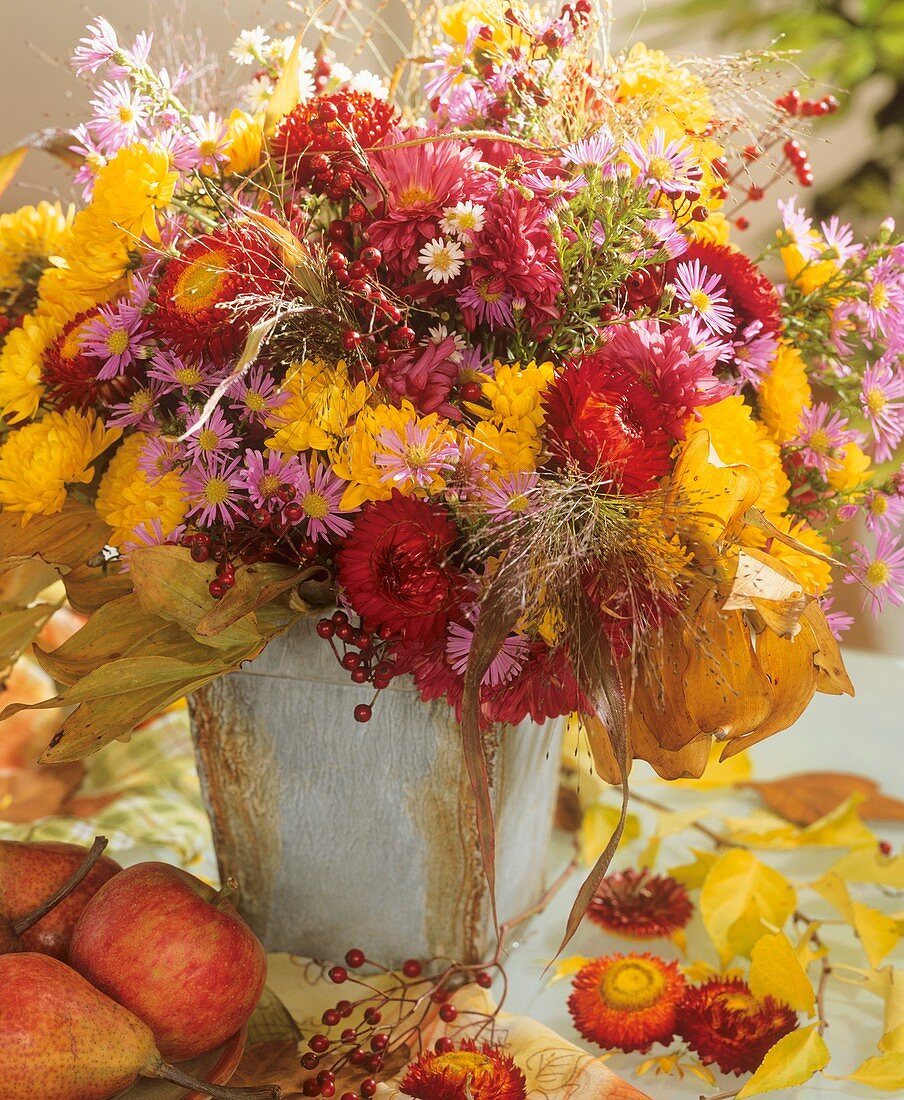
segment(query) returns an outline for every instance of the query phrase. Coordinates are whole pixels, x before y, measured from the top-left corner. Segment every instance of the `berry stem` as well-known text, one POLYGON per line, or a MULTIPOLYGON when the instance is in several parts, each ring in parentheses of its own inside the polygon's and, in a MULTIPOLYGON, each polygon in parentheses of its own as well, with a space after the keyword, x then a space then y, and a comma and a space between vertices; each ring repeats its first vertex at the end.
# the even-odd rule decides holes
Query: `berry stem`
POLYGON ((77 888, 89 873, 102 854, 108 843, 107 837, 97 836, 83 863, 65 883, 31 913, 22 918, 13 925, 14 932, 18 936, 29 930, 77 888))

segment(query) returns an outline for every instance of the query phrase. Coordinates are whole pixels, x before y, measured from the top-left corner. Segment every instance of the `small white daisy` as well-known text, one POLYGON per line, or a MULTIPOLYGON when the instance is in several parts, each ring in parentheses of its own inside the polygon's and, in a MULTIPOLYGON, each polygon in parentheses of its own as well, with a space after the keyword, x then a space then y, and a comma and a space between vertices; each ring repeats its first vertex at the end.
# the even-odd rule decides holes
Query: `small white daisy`
POLYGON ((275 86, 274 82, 265 74, 261 74, 253 79, 243 90, 243 98, 251 113, 254 113, 265 108, 269 102, 275 86))
POLYGON ((368 70, 362 70, 353 74, 352 78, 348 82, 348 86, 351 91, 372 95, 376 100, 386 100, 389 94, 387 82, 379 76, 368 70))
POLYGON ((422 248, 419 254, 419 262, 424 269, 428 279, 436 283, 447 283, 456 277, 461 270, 464 259, 464 252, 458 242, 440 237, 432 240, 422 248))
POLYGON ((248 65, 262 60, 265 49, 269 40, 269 36, 262 26, 257 26, 252 29, 243 31, 239 34, 229 52, 229 56, 239 65, 248 65))
POLYGON ((445 208, 440 223, 441 227, 446 233, 457 236, 470 236, 481 231, 484 226, 485 220, 484 215, 485 207, 472 201, 463 201, 454 206, 445 208))

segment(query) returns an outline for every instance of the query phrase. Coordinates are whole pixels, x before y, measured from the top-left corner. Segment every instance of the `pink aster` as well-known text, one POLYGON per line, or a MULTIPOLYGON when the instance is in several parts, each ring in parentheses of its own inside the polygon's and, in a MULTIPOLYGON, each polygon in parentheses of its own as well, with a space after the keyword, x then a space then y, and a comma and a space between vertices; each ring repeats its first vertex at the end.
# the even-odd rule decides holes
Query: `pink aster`
POLYGON ((676 139, 668 140, 664 131, 657 128, 644 146, 632 140, 627 141, 626 148, 631 160, 638 166, 639 180, 650 185, 656 190, 669 195, 678 195, 684 193, 698 194, 703 171, 687 143, 676 139))
POLYGON ((608 129, 601 128, 590 136, 579 140, 566 146, 562 152, 561 158, 566 164, 573 165, 577 172, 583 174, 594 171, 603 172, 610 167, 617 150, 617 145, 608 129))
POLYGON ((185 410, 188 414, 186 418, 186 431, 191 431, 190 435, 184 440, 187 452, 193 458, 200 458, 223 452, 234 450, 239 447, 239 441, 234 424, 227 420, 222 408, 215 408, 199 428, 199 421, 190 419, 194 412, 185 410))
POLYGON ((163 394, 163 385, 158 380, 148 379, 146 384, 137 386, 130 394, 127 400, 113 404, 107 422, 112 426, 133 427, 148 431, 156 426, 157 422, 155 411, 163 394))
POLYGON ((866 299, 861 303, 859 311, 865 322, 870 335, 890 337, 897 329, 904 329, 904 274, 892 256, 888 256, 880 260, 872 267, 865 281, 866 299))
POLYGON ((867 589, 863 606, 870 606, 874 614, 881 613, 886 601, 895 606, 904 606, 904 545, 900 539, 887 532, 882 532, 877 537, 875 550, 871 553, 865 545, 856 542, 851 559, 850 572, 843 577, 844 583, 862 583, 867 589))
POLYGON ((446 478, 446 494, 450 499, 461 500, 468 500, 480 495, 490 472, 490 467, 487 452, 467 438, 460 440, 458 456, 453 470, 446 478))
POLYGON ((94 116, 88 125, 109 154, 135 141, 139 136, 148 116, 151 100, 125 82, 106 82, 97 89, 95 96, 91 101, 94 116))
POLYGON ((226 151, 229 145, 227 123, 211 111, 207 116, 195 115, 190 119, 193 140, 197 155, 196 167, 216 174, 230 160, 226 151))
POLYGON ((465 321, 472 329, 475 324, 485 324, 490 328, 513 327, 512 295, 497 288, 493 280, 485 279, 466 288, 455 299, 462 307, 465 321))
POLYGON ((141 353, 144 347, 143 340, 147 333, 147 327, 141 310, 125 301, 121 301, 114 304, 101 307, 96 316, 85 328, 79 338, 83 351, 104 361, 97 375, 99 380, 106 381, 122 375, 141 353))
POLYGON ((696 259, 690 262, 681 262, 677 264, 674 286, 676 300, 704 323, 715 334, 730 332, 734 326, 734 315, 718 274, 710 274, 708 268, 696 259))
POLYGON ((139 460, 139 465, 150 479, 155 480, 176 469, 185 462, 185 452, 183 446, 171 439, 158 435, 150 435, 142 450, 139 460))
POLYGON ((349 483, 338 477, 327 465, 312 461, 308 469, 301 465, 296 500, 301 509, 307 537, 312 540, 328 540, 331 536, 340 539, 345 537, 353 529, 353 522, 345 517, 358 510, 358 506, 347 510, 341 507, 342 497, 349 483))
POLYGON ((177 544, 186 530, 185 525, 181 524, 169 532, 164 532, 161 522, 159 518, 154 518, 149 521, 144 521, 133 529, 131 539, 125 541, 120 548, 122 556, 122 572, 130 572, 130 554, 135 550, 150 546, 171 545, 177 544))
MULTIPOLYGON (((477 169, 480 157, 478 152, 460 142, 449 140, 402 148, 381 148, 368 154, 369 167, 387 194, 385 213, 367 226, 368 242, 382 251, 385 264, 399 277, 407 277, 417 268, 419 252, 424 245, 439 235, 438 225, 445 209, 472 198, 486 186, 477 169)), ((387 143, 415 139, 422 135, 419 130, 395 131, 388 134, 387 143)))
POLYGON ((883 357, 864 371, 860 399, 861 408, 870 426, 875 442, 875 456, 878 462, 888 461, 904 436, 904 370, 887 357, 883 357))
POLYGON ((839 465, 845 446, 862 438, 859 432, 850 428, 848 419, 823 401, 801 411, 799 433, 794 441, 805 464, 820 471, 824 476, 839 465))
POLYGON ((841 640, 843 634, 853 626, 855 621, 854 617, 843 611, 831 611, 835 601, 833 596, 824 596, 818 602, 825 616, 827 624, 836 640, 841 640))
POLYGON ((841 221, 838 217, 833 215, 829 220, 821 223, 821 231, 823 239, 830 250, 834 252, 837 262, 842 266, 859 251, 859 247, 853 243, 853 231, 850 225, 841 221))
MULTIPOLYGON (((522 636, 510 634, 505 640, 483 677, 481 682, 482 686, 497 687, 510 681, 519 673, 530 652, 530 648, 527 642, 522 636)), ((447 661, 459 676, 464 676, 467 666, 474 635, 473 624, 449 623, 446 650, 447 661)))
POLYGON ((86 29, 88 33, 86 37, 82 38, 71 59, 71 63, 76 72, 80 76, 88 72, 93 73, 112 58, 120 49, 115 29, 104 17, 97 17, 86 29))
POLYGON ((824 250, 819 235, 814 232, 812 220, 803 210, 796 207, 797 196, 785 201, 779 201, 778 206, 781 215, 784 232, 798 250, 805 261, 813 260, 824 250))
POLYGON ((296 456, 283 456, 279 451, 269 450, 265 453, 255 450, 247 450, 244 455, 244 467, 238 476, 248 493, 251 502, 258 508, 268 508, 278 496, 281 486, 289 486, 297 493, 303 482, 304 468, 296 456))
POLYGON ((235 380, 230 386, 228 392, 232 409, 251 422, 265 421, 270 413, 290 399, 291 395, 288 390, 280 391, 274 377, 262 365, 257 365, 235 380))
POLYGON ((583 174, 572 177, 557 175, 550 175, 541 168, 537 168, 519 178, 519 182, 530 189, 536 198, 543 200, 553 211, 563 206, 588 185, 587 180, 583 174))
POLYGON ((223 374, 206 362, 181 357, 165 349, 160 349, 153 355, 152 364, 148 371, 148 377, 162 381, 165 393, 178 392, 187 396, 193 394, 202 394, 211 392, 223 374))
POLYGON ((540 478, 535 472, 518 471, 492 480, 481 493, 481 500, 487 514, 497 521, 513 520, 534 510, 536 506, 536 489, 540 478))
POLYGON ((430 428, 420 426, 413 420, 406 423, 403 437, 394 429, 383 429, 376 438, 378 450, 374 457, 375 464, 383 470, 380 481, 399 488, 410 482, 423 489, 431 486, 437 476, 454 466, 457 455, 456 446, 439 436, 433 437, 430 428))
POLYGON ((730 355, 728 359, 737 376, 738 390, 748 383, 757 389, 774 358, 778 343, 777 335, 769 331, 764 332, 761 322, 753 321, 742 330, 732 343, 730 355))
POLYGON ((102 148, 94 138, 85 124, 80 124, 72 130, 72 136, 76 142, 68 148, 80 158, 80 163, 73 179, 74 184, 82 187, 82 197, 86 202, 90 201, 96 178, 100 170, 106 164, 107 159, 102 148))
MULTIPOLYGON (((508 295, 509 305, 521 304, 528 323, 535 329, 557 316, 555 304, 562 289, 562 278, 557 249, 547 223, 547 210, 543 203, 525 197, 515 187, 509 187, 486 203, 484 228, 473 240, 468 250, 470 289, 485 303, 502 303, 508 295)), ((465 312, 465 322, 473 327, 475 308, 474 297, 467 290, 457 297, 465 312)), ((485 318, 492 311, 484 310, 485 318)))
POLYGON ((461 418, 460 411, 448 401, 450 394, 459 377, 461 356, 455 336, 446 336, 438 342, 430 341, 426 347, 418 347, 402 354, 381 370, 380 379, 398 400, 408 399, 421 414, 436 412, 448 419, 457 420, 461 418))
POLYGON ((198 461, 188 469, 184 476, 185 489, 190 502, 188 513, 200 526, 211 526, 219 522, 231 529, 235 524, 235 520, 243 514, 246 500, 240 467, 242 463, 242 456, 214 455, 198 461))
POLYGON ((879 489, 871 489, 864 497, 862 503, 867 529, 874 533, 895 530, 899 527, 904 516, 904 497, 894 492, 885 492, 879 489))
POLYGON ((647 219, 644 223, 644 229, 653 239, 655 250, 659 252, 664 252, 669 259, 677 259, 687 251, 688 243, 686 239, 671 216, 662 210, 654 218, 647 219))

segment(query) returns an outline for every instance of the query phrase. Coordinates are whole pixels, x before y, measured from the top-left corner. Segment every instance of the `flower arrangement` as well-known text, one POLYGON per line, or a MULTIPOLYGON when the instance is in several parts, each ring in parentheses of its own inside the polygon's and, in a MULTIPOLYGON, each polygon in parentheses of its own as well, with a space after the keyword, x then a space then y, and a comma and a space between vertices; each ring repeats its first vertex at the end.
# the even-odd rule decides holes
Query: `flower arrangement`
MULTIPOLYGON (((904 435, 904 244, 890 221, 867 243, 835 220, 817 225, 790 199, 773 243, 753 261, 734 242, 748 224, 743 210, 787 174, 807 188, 813 177, 800 138, 809 118, 833 112, 835 102, 777 90, 774 57, 678 62, 641 46, 611 58, 598 44, 605 28, 589 0, 540 17, 493 1, 466 0, 423 15, 433 46, 389 81, 338 64, 327 47, 246 30, 231 55, 251 76, 240 107, 210 109, 189 64, 172 71, 153 65, 149 34, 125 46, 104 18, 92 23, 72 62, 94 85, 93 116, 68 139, 85 203, 77 212, 49 202, 0 217, 3 344, 0 360, 0 519, 4 567, 37 558, 56 568, 88 625, 41 663, 67 687, 51 704, 76 706, 44 758, 70 760, 130 731, 150 714, 253 657, 300 615, 339 602, 317 630, 364 693, 354 718, 367 722, 379 690, 408 674, 425 700, 446 698, 460 719, 489 874, 493 853, 481 728, 579 714, 600 775, 624 785, 633 758, 648 760, 665 778, 701 774, 714 737, 728 756, 792 724, 816 691, 851 691, 835 639, 851 620, 832 609, 832 580, 862 584, 869 609, 904 602, 904 549, 895 528, 904 512, 904 477, 888 465, 904 435), (874 534, 872 547, 854 542, 845 524, 859 514, 874 534)), ((600 883, 605 857, 579 897, 577 916, 600 883)))

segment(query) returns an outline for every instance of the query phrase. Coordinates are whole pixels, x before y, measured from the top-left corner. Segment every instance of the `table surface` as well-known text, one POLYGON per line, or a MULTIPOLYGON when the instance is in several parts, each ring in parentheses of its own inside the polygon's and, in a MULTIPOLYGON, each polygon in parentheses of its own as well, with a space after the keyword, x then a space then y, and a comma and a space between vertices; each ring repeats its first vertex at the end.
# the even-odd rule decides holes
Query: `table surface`
MULTIPOLYGON (((768 779, 804 771, 844 771, 866 775, 880 782, 887 793, 904 798, 904 759, 900 747, 904 730, 904 659, 850 651, 844 656, 858 695, 854 698, 818 695, 798 724, 751 750, 755 778, 768 779)), ((510 990, 506 1008, 534 1017, 570 1039, 576 1036, 566 1006, 570 983, 565 979, 548 987, 540 976, 545 964, 554 956, 578 882, 575 877, 513 946, 508 964, 510 990)), ((830 981, 826 1004, 830 1025, 825 1037, 833 1056, 827 1074, 846 1075, 873 1054, 882 1029, 882 1002, 874 996, 837 981, 830 981)), ((606 1063, 658 1100, 690 1100, 740 1086, 744 1079, 719 1077, 714 1088, 691 1075, 680 1081, 674 1077, 632 1076, 642 1056, 615 1054, 606 1063)), ((750 795, 671 788, 657 780, 645 765, 636 765, 630 780, 637 790, 680 810, 712 800, 715 809, 739 816, 757 804, 750 795)), ((767 860, 796 881, 815 880, 838 856, 838 850, 811 849, 792 853, 768 852, 767 860)), ((781 1096, 801 1100, 828 1096, 863 1099, 888 1095, 850 1081, 833 1081, 821 1075, 801 1087, 782 1091, 781 1096)), ((586 921, 564 954, 592 956, 635 949, 629 941, 619 940, 586 921)), ((657 864, 658 870, 686 861, 692 837, 685 833, 664 840, 657 864)), ((865 958, 848 930, 836 941, 827 933, 835 961, 866 967, 865 958)), ((566 836, 556 836, 550 856, 548 882, 567 864, 571 849, 566 836)), ((904 841, 904 825, 876 824, 876 831, 899 849, 904 841)), ((706 940, 690 931, 687 958, 715 958, 701 950, 706 940)), ((614 866, 629 866, 643 844, 642 839, 619 851, 614 866)), ((652 941, 651 950, 671 959, 681 957, 669 941, 652 941)), ((648 833, 656 815, 636 804, 632 807, 648 833)), ((900 898, 890 900, 887 911, 904 909, 900 898)), ((884 961, 903 965, 900 952, 884 961)), ((866 900, 880 908, 872 887, 866 900)), ((655 1046, 650 1054, 665 1053, 665 1048, 655 1046)))

